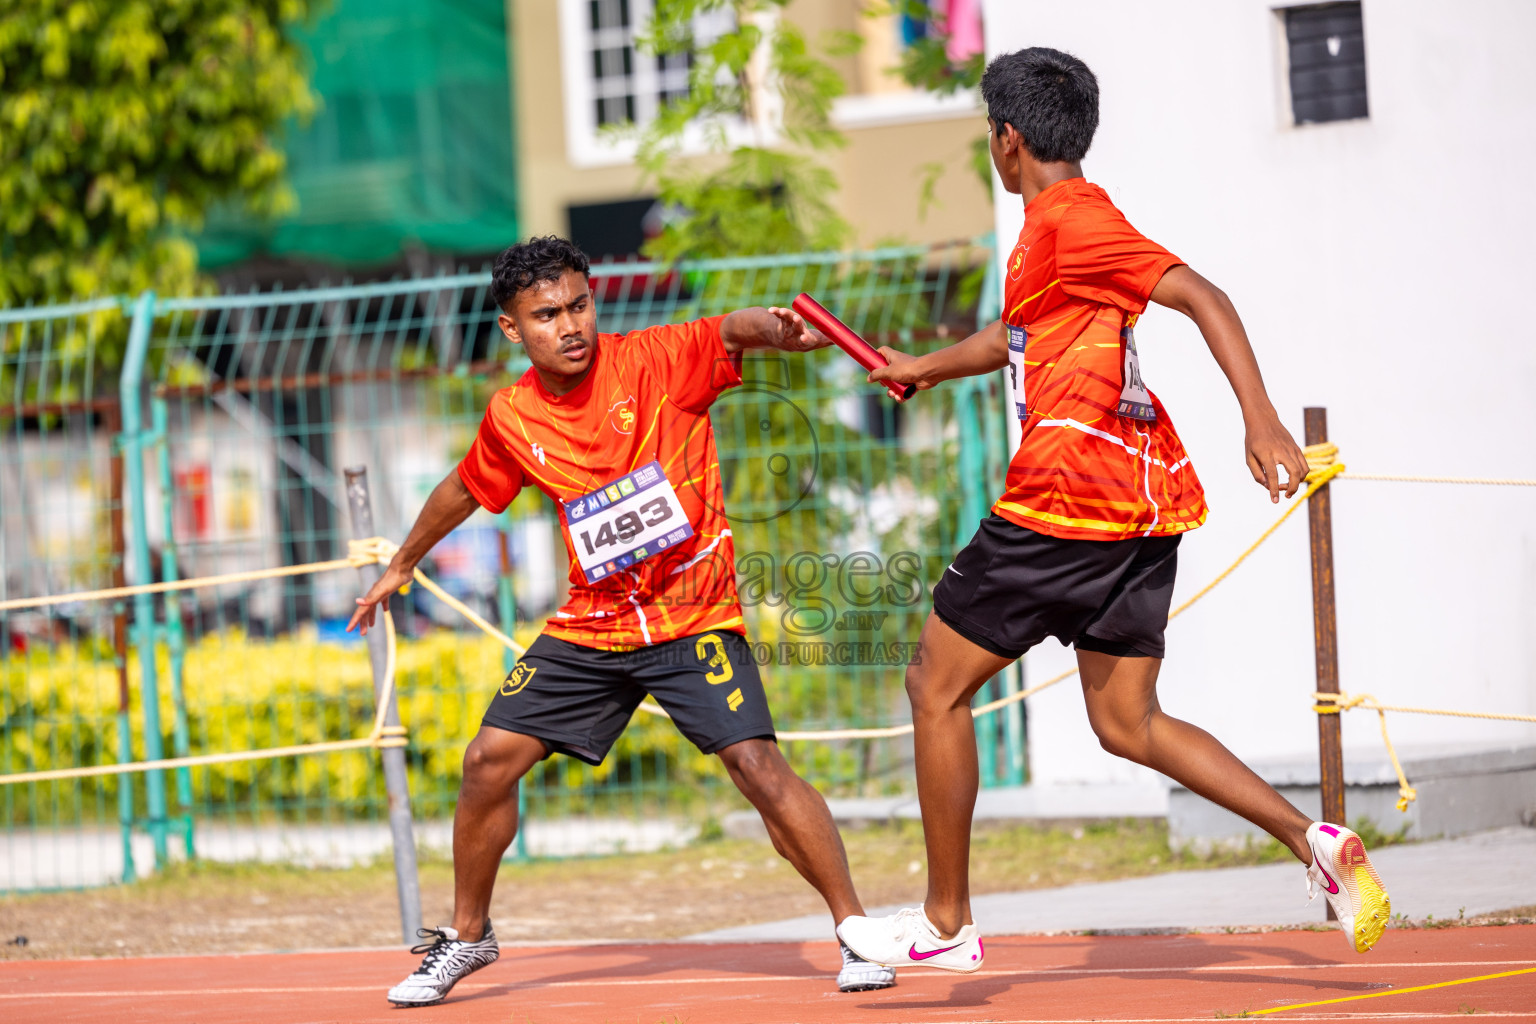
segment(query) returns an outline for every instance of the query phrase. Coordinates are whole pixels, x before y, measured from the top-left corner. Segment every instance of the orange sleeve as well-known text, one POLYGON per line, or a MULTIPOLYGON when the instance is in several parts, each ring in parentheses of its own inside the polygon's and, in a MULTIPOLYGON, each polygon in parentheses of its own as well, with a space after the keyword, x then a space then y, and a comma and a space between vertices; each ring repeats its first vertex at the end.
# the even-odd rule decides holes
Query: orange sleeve
POLYGON ((1118 307, 1132 313, 1142 313, 1159 280, 1172 267, 1183 264, 1182 260, 1136 231, 1116 208, 1108 204, 1076 203, 1063 214, 1057 230, 1056 256, 1061 288, 1065 293, 1084 300, 1118 307))
POLYGON ((662 382, 668 397, 679 407, 690 412, 703 413, 723 391, 741 383, 740 373, 733 359, 725 350, 720 330, 722 315, 671 325, 656 326, 628 334, 623 341, 633 346, 636 354, 662 382))
POLYGON ((495 396, 483 419, 475 440, 457 468, 460 478, 481 506, 494 513, 500 513, 510 504, 527 482, 526 476, 503 436, 496 421, 496 405, 507 401, 507 391, 501 391, 495 396))

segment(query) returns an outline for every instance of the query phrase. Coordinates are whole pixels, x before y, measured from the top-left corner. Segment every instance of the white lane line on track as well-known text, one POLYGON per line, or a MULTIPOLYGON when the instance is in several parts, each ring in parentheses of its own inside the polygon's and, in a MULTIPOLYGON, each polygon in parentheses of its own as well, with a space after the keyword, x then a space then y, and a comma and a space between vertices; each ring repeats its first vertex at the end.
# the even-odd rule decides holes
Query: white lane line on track
MULTIPOLYGON (((1351 969, 1428 968, 1526 966, 1536 964, 1536 959, 1489 961, 1405 962, 1357 962, 1306 964, 1233 964, 1180 967, 1096 968, 1061 967, 1010 971, 980 971, 966 975, 950 975, 959 978, 1069 976, 1135 974, 1173 974, 1351 969)), ((835 979, 835 975, 795 975, 771 976, 735 974, 711 977, 677 978, 591 978, 543 983, 536 980, 468 983, 455 986, 458 992, 510 989, 520 991, 560 988, 606 986, 638 986, 778 982, 823 982, 835 979)), ((313 986, 202 988, 178 990, 102 990, 67 992, 0 993, 0 1001, 51 998, 116 998, 138 996, 182 996, 272 994, 311 994, 333 992, 375 992, 386 985, 317 985, 313 986)), ((904 969, 901 977, 944 977, 947 971, 904 969)))

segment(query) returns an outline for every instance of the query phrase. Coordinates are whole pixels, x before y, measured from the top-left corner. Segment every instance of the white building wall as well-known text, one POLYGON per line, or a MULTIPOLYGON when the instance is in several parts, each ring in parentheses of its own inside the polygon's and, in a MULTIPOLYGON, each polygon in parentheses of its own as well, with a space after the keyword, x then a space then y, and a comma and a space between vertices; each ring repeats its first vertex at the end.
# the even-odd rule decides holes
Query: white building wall
MULTIPOLYGON (((1362 472, 1536 477, 1536 452, 1528 442, 1536 381, 1536 344, 1524 306, 1535 272, 1536 203, 1529 169, 1536 164, 1536 65, 1527 50, 1536 32, 1536 5, 1512 0, 1366 0, 1364 12, 1370 118, 1351 122, 1292 127, 1285 105, 1281 17, 1263 0, 1094 0, 1070 4, 991 0, 985 6, 989 56, 1031 45, 1053 46, 1082 56, 1101 82, 1101 126, 1084 168, 1138 227, 1228 292, 1248 325, 1274 403, 1300 441, 1303 405, 1327 406, 1330 431, 1348 465, 1362 472)), ((1341 481, 1333 487, 1342 688, 1394 702, 1536 714, 1536 490, 1341 481)), ((1306 696, 1315 686, 1305 512, 1301 512, 1214 594, 1169 627, 1169 654, 1159 691, 1166 710, 1204 725, 1249 761, 1315 758, 1316 724, 1306 696)), ((1213 577, 1278 514, 1243 466, 1242 425, 1236 402, 1190 321, 1155 306, 1137 327, 1145 378, 1171 411, 1208 492, 1212 517, 1182 548, 1177 603, 1213 577)), ((1149 774, 1101 753, 1088 728, 1074 681, 1030 702, 1032 770, 1041 781, 1133 779, 1149 774)), ((1389 721, 1399 747, 1489 746, 1536 740, 1536 727, 1395 714, 1389 721)), ((1380 756, 1376 718, 1356 711, 1343 724, 1346 752, 1380 756)), ((1023 224, 1020 200, 997 187, 997 231, 1005 254, 1023 224)), ((1070 652, 1050 643, 1027 660, 1031 682, 1071 665, 1070 652)))

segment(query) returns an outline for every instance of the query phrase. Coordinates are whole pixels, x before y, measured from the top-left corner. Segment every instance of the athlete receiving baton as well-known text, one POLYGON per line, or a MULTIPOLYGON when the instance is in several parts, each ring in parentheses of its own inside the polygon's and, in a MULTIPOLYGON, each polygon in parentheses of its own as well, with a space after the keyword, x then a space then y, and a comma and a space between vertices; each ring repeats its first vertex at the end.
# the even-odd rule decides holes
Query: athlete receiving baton
POLYGON ((1312 821, 1208 733, 1161 710, 1157 688, 1180 539, 1207 518, 1203 491, 1166 410, 1141 378, 1133 330, 1150 303, 1176 310, 1192 318, 1234 391, 1244 417, 1246 462, 1273 502, 1297 492, 1306 471, 1304 454, 1275 414, 1242 323, 1227 296, 1174 255, 1135 230, 1101 187, 1085 181, 1081 164, 1098 125, 1098 85, 1088 66, 1068 53, 1037 47, 995 57, 982 78, 992 161, 1006 189, 1024 200, 1024 227, 1007 263, 1004 316, 965 340, 915 358, 885 349, 890 365, 870 372, 871 381, 922 387, 1007 368, 1022 438, 1008 471, 1003 495, 933 588, 933 608, 904 681, 913 711, 915 768, 930 873, 925 904, 885 918, 850 917, 837 930, 847 945, 874 962, 974 972, 984 965, 984 945, 969 902, 968 854, 979 767, 970 702, 982 684, 1048 636, 1075 647, 1089 722, 1105 750, 1150 767, 1259 826, 1288 847, 1305 867, 1312 893, 1324 892, 1352 949, 1363 954, 1380 939, 1390 917, 1390 900, 1359 836, 1340 823, 1312 821))
MULTIPOLYGON (((487 916, 498 867, 518 828, 518 781, 539 761, 557 752, 599 765, 646 694, 651 693, 701 752, 719 755, 732 780, 762 816, 774 846, 826 900, 835 924, 863 912, 851 881, 844 847, 823 797, 789 768, 778 747, 764 689, 745 637, 719 466, 708 410, 723 390, 741 383, 737 360, 746 348, 810 351, 829 344, 791 310, 759 308, 621 335, 598 334, 586 255, 565 239, 548 236, 510 247, 496 260, 492 286, 501 331, 525 349, 533 368, 493 397, 476 439, 458 467, 437 486, 380 580, 360 600, 348 628, 367 629, 431 547, 480 507, 499 513, 530 483, 556 501, 571 558, 571 595, 493 695, 479 732, 466 749, 453 835, 455 893, 452 925, 422 931, 424 961, 387 996, 400 1007, 438 1004, 460 979, 498 959, 498 945, 487 916)), ((841 946, 840 991, 876 990, 894 985, 895 970, 867 962, 841 946)))

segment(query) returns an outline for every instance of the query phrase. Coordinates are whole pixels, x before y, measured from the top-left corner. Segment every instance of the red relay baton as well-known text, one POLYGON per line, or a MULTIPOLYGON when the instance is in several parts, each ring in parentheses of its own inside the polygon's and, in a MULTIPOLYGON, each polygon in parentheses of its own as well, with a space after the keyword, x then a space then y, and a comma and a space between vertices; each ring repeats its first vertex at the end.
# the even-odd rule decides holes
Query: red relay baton
MULTIPOLYGON (((889 362, 861 337, 832 314, 816 300, 805 293, 801 293, 793 300, 792 308, 814 327, 819 330, 863 367, 870 371, 887 366, 889 362)), ((888 391, 893 398, 904 400, 912 398, 918 388, 915 384, 908 383, 904 385, 887 385, 888 391)))

